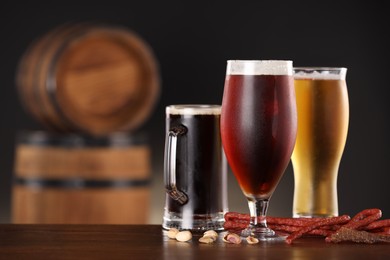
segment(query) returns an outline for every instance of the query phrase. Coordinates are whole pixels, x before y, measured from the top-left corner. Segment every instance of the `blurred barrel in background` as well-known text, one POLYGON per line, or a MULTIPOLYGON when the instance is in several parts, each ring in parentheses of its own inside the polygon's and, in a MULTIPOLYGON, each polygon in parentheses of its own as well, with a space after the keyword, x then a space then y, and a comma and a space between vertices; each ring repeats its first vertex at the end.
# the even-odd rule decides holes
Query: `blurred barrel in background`
POLYGON ((32 43, 21 59, 16 78, 20 99, 27 112, 32 115, 49 129, 58 132, 77 132, 97 136, 103 136, 112 132, 133 130, 140 126, 148 117, 152 111, 160 92, 158 65, 149 45, 140 36, 124 27, 83 23, 60 26, 47 33, 32 43))
POLYGON ((97 138, 78 135, 57 135, 38 131, 34 132, 23 132, 18 137, 15 153, 14 181, 12 203, 12 223, 44 223, 127 224, 131 223, 138 224, 148 223, 149 212, 151 172, 150 157, 150 150, 145 136, 120 133, 114 133, 104 137, 97 138))

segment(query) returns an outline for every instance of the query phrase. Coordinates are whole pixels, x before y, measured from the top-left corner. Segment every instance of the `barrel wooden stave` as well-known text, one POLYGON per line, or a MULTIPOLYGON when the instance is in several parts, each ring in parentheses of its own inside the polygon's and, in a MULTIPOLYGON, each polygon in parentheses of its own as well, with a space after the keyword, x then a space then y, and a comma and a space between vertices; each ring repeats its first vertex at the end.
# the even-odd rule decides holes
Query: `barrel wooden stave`
POLYGON ((71 189, 37 188, 21 186, 15 186, 13 192, 13 223, 22 224, 146 224, 149 216, 149 210, 150 192, 149 188, 121 189, 71 189))
POLYGON ((149 216, 151 174, 150 159, 150 148, 141 138, 137 138, 130 135, 112 136, 105 142, 85 140, 81 137, 77 139, 69 136, 52 136, 43 132, 25 133, 17 145, 15 153, 14 180, 12 199, 12 223, 34 223, 127 224, 146 224, 149 216))

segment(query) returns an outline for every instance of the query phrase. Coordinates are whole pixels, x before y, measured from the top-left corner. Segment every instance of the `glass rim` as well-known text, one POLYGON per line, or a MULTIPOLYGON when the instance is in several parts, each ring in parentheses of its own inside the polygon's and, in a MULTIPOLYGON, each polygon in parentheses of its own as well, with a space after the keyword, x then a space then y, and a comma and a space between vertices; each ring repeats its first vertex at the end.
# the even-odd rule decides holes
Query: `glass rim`
POLYGON ((289 75, 287 76, 293 75, 293 60, 227 60, 226 75, 289 75))
POLYGON ((283 60, 283 59, 281 60, 277 59, 273 60, 264 60, 248 59, 249 60, 241 59, 228 59, 227 62, 246 62, 251 63, 249 62, 266 63, 272 63, 285 62, 289 62, 287 63, 291 62, 292 64, 292 60, 283 60))
POLYGON ((316 70, 321 71, 338 71, 347 70, 347 68, 345 67, 326 67, 314 66, 312 67, 308 66, 295 66, 294 65, 293 70, 303 70, 312 71, 316 70))
POLYGON ((221 105, 211 104, 177 104, 175 105, 170 105, 166 107, 166 114, 169 115, 220 115, 221 113, 221 105))
POLYGON ((318 67, 320 66, 313 67, 315 66, 311 67, 306 66, 304 67, 293 67, 294 78, 297 79, 318 79, 341 80, 345 80, 347 71, 347 67, 318 67))

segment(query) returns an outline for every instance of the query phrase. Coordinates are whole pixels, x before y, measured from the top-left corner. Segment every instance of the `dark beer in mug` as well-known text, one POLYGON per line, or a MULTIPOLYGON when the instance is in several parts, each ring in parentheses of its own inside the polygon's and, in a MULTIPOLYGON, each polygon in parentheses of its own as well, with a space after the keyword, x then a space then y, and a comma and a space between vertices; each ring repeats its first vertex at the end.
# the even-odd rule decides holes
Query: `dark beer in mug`
POLYGON ((167 107, 166 114, 166 126, 167 138, 170 139, 169 134, 176 135, 176 144, 167 145, 171 142, 166 140, 165 177, 165 183, 167 190, 163 227, 168 228, 175 227, 181 229, 205 230, 208 229, 222 229, 223 221, 223 216, 227 209, 227 185, 226 174, 227 166, 225 157, 222 148, 220 134, 220 106, 216 105, 177 105, 167 107), (175 162, 170 162, 173 153, 175 153, 175 162), (173 176, 175 180, 175 184, 170 181, 173 176), (168 169, 171 165, 174 169, 168 169))

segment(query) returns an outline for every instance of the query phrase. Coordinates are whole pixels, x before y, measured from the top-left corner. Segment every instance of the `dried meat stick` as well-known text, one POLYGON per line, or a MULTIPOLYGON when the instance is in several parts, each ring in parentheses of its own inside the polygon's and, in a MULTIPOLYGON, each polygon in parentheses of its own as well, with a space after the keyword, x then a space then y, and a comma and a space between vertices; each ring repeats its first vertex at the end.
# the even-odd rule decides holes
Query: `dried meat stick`
POLYGON ((386 235, 390 235, 390 227, 384 227, 382 228, 370 230, 364 230, 371 233, 386 235))
POLYGON ((223 225, 223 226, 225 230, 238 229, 244 229, 248 226, 249 222, 248 223, 232 221, 225 221, 223 225))
POLYGON ((343 216, 336 217, 322 218, 324 219, 320 220, 301 228, 300 230, 295 232, 291 234, 286 238, 286 243, 290 244, 296 239, 300 237, 306 233, 323 226, 329 226, 337 224, 343 224, 349 221, 350 220, 350 216, 346 215, 341 215, 343 216))
POLYGON ((236 212, 228 212, 226 213, 225 213, 224 217, 226 221, 233 220, 238 220, 236 219, 243 220, 248 220, 249 222, 250 218, 249 214, 245 214, 236 212))
MULTIPOLYGON (((305 226, 309 223, 312 223, 324 219, 322 218, 291 218, 271 217, 266 217, 267 224, 290 225, 288 226, 298 226, 300 227, 305 226)), ((224 217, 226 221, 230 221, 245 220, 249 222, 250 218, 249 214, 246 214, 234 212, 227 212, 224 216, 224 217)))
POLYGON ((390 235, 390 227, 386 227, 382 228, 383 230, 383 232, 381 232, 389 235, 390 235))
POLYGON ((306 225, 320 221, 323 218, 287 218, 267 217, 266 220, 267 220, 267 224, 284 225, 301 227, 306 226, 306 225))
MULTIPOLYGON (((298 231, 302 228, 300 227, 293 226, 279 225, 269 225, 270 228, 275 231, 282 231, 290 234, 298 231)), ((325 237, 333 233, 333 231, 320 228, 312 230, 306 233, 306 234, 311 235, 325 236, 325 237)))
POLYGON ((373 222, 369 224, 365 227, 364 226, 364 230, 371 230, 381 228, 390 227, 390 219, 385 219, 383 220, 378 220, 373 222))
POLYGON ((384 235, 375 233, 371 233, 366 231, 359 231, 354 229, 342 227, 337 231, 331 235, 326 238, 326 241, 329 242, 337 243, 346 241, 350 241, 358 243, 368 243, 373 244, 371 243, 385 242, 390 243, 390 236, 388 235, 384 235))
POLYGON ((326 237, 331 235, 332 233, 333 235, 333 231, 320 229, 315 229, 307 233, 309 235, 316 235, 326 237))
MULTIPOLYGON (((249 221, 243 220, 227 220, 226 222, 225 220, 224 227, 226 229, 231 229, 240 228, 244 229, 245 228, 249 225, 249 221)), ((282 225, 278 224, 270 223, 267 222, 267 226, 268 226, 272 229, 276 230, 283 231, 290 233, 297 231, 302 227, 298 226, 282 225)), ((325 229, 330 229, 330 227, 322 227, 325 229)))
POLYGON ((380 209, 367 209, 358 213, 346 224, 342 227, 353 229, 357 229, 366 226, 382 217, 382 213, 380 209))
MULTIPOLYGON (((303 227, 295 226, 281 225, 273 224, 269 224, 269 226, 267 222, 267 224, 271 229, 276 230, 287 231, 285 232, 291 233, 295 232, 301 229, 303 227)), ((340 225, 333 225, 329 226, 322 226, 317 229, 323 230, 328 232, 326 233, 332 233, 332 231, 335 231, 339 229, 340 227, 340 225)), ((324 231, 323 233, 325 233, 324 231)))
MULTIPOLYGON (((367 209, 363 210, 355 215, 347 224, 343 225, 340 229, 330 236, 326 237, 325 240, 327 242, 334 242, 334 238, 339 231, 343 230, 342 234, 348 234, 345 236, 347 236, 352 233, 344 230, 356 230, 362 227, 366 226, 375 221, 379 219, 382 215, 382 213, 380 209, 372 208, 374 209, 367 209)), ((344 235, 340 236, 344 238, 344 235)), ((361 233, 364 235, 366 234, 361 233)))
POLYGON ((379 232, 376 232, 376 234, 385 235, 390 235, 390 227, 386 227, 381 229, 383 230, 379 232))
POLYGON ((288 233, 292 233, 297 231, 301 228, 299 227, 294 226, 280 225, 275 225, 269 224, 271 225, 268 225, 271 229, 277 231, 275 230, 280 231, 284 231, 288 233))
MULTIPOLYGON (((225 221, 224 225, 223 225, 225 230, 242 230, 246 228, 248 226, 249 222, 246 223, 242 222, 237 222, 233 221, 229 220, 231 221, 225 221)), ((300 227, 293 226, 277 225, 269 225, 270 228, 275 231, 282 231, 290 234, 299 230, 300 230, 300 227)), ((307 233, 308 235, 312 235, 327 236, 334 232, 330 231, 332 230, 327 230, 323 229, 319 228, 321 229, 315 229, 307 233)))

